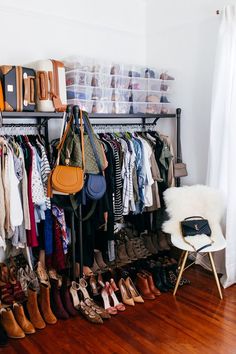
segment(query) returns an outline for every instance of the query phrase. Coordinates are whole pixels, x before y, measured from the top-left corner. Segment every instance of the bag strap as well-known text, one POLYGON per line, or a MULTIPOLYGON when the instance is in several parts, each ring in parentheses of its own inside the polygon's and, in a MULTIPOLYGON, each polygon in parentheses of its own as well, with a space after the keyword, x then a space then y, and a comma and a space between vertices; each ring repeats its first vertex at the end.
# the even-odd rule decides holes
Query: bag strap
POLYGON ((92 147, 96 162, 100 173, 102 174, 103 172, 102 166, 98 153, 95 143, 93 135, 94 134, 92 126, 90 121, 86 113, 84 113, 83 117, 85 128, 90 140, 92 147))
POLYGON ((192 217, 188 217, 183 220, 185 221, 198 218, 203 220, 205 219, 201 216, 190 216, 192 217))

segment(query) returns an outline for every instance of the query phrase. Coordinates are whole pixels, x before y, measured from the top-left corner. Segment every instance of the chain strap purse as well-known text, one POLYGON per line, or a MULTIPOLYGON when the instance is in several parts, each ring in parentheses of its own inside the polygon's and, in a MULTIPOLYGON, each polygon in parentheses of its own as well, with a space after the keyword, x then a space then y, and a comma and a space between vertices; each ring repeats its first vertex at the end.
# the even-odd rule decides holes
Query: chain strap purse
POLYGON ((182 234, 186 243, 193 247, 196 252, 198 252, 212 245, 214 242, 211 238, 212 231, 211 230, 208 220, 200 216, 191 216, 193 217, 188 217, 186 218, 182 221, 180 223, 182 234), (194 245, 189 242, 185 239, 186 237, 191 236, 203 235, 203 234, 209 237, 210 241, 210 243, 205 245, 198 249, 196 249, 194 245))
POLYGON ((60 162, 61 153, 67 136, 69 132, 74 119, 74 115, 71 115, 70 119, 67 125, 64 133, 58 146, 58 153, 57 157, 56 164, 49 177, 48 184, 48 196, 52 197, 53 193, 58 194, 74 194, 78 192, 83 188, 84 182, 84 167, 85 163, 84 158, 84 140, 83 131, 82 116, 82 112, 80 109, 80 135, 82 158, 82 167, 74 166, 70 166, 70 156, 69 151, 65 160, 65 165, 61 165, 60 162))

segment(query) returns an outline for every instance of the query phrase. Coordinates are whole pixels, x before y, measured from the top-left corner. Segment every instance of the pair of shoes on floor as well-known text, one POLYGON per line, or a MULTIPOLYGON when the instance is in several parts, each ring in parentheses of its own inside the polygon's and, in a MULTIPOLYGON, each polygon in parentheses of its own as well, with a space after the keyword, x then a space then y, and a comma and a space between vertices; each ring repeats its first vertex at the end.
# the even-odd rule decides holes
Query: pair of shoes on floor
POLYGON ((157 297, 161 295, 161 293, 159 289, 155 286, 153 278, 151 273, 145 270, 141 270, 141 271, 137 273, 136 284, 143 298, 147 300, 153 300, 157 297))
POLYGON ((104 284, 105 283, 101 283, 102 287, 101 295, 103 300, 105 310, 111 315, 115 315, 119 313, 117 312, 122 312, 126 309, 124 304, 121 301, 120 303, 115 293, 118 289, 115 283, 114 279, 111 279, 109 283, 108 281, 104 284))
POLYGON ((102 254, 102 252, 96 249, 94 251, 94 262, 92 268, 92 270, 94 274, 100 272, 107 271, 109 269, 108 265, 104 262, 102 254))
POLYGON ((34 289, 39 293, 40 288, 39 286, 39 282, 36 273, 31 269, 30 269, 29 265, 26 265, 25 268, 20 268, 17 273, 17 280, 20 282, 22 290, 23 290, 26 296, 27 296, 28 287, 30 287, 34 289))
POLYGON ((78 311, 89 321, 96 324, 101 324, 103 323, 103 319, 109 319, 110 315, 101 307, 96 304, 93 299, 91 299, 87 290, 87 283, 84 279, 80 279, 79 283, 72 281, 70 289, 70 293, 72 298, 74 308, 78 311), (82 299, 79 298, 78 292, 79 292, 82 299))
POLYGON ((77 311, 75 310, 70 296, 68 280, 66 276, 60 277, 54 269, 50 269, 49 272, 50 281, 51 287, 51 296, 52 310, 58 319, 65 320, 69 319, 70 316, 74 318, 77 314, 77 311))
POLYGON ((123 302, 128 305, 133 306, 136 304, 134 303, 144 303, 144 301, 142 297, 135 286, 131 278, 128 276, 124 281, 124 278, 121 278, 118 283, 122 299, 123 302))
POLYGON ((0 263, 0 285, 1 301, 2 303, 8 305, 12 305, 14 301, 15 302, 22 302, 26 300, 26 297, 24 292, 22 289, 21 284, 17 279, 17 271, 16 266, 12 263, 11 263, 8 268, 5 263, 0 263))
POLYGON ((1 324, 4 330, 1 334, 0 337, 0 341, 6 342, 5 337, 5 332, 9 338, 11 338, 20 339, 25 337, 25 334, 31 334, 35 333, 35 329, 32 323, 26 318, 23 306, 22 304, 14 303, 13 306, 13 310, 10 309, 12 308, 1 308, 0 310, 0 314, 1 324))

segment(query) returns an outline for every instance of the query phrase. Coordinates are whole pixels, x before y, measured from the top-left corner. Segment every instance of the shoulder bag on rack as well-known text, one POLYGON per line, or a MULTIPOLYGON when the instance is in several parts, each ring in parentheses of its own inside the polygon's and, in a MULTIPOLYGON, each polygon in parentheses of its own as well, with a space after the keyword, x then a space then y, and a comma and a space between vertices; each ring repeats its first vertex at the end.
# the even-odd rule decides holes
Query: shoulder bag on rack
POLYGON ((103 170, 101 162, 98 153, 95 143, 95 135, 92 127, 88 117, 86 113, 84 113, 83 117, 85 129, 88 135, 92 148, 95 159, 99 172, 98 174, 90 174, 92 173, 87 174, 87 176, 85 186, 85 190, 86 194, 90 199, 94 200, 98 200, 102 198, 106 191, 106 181, 104 176, 103 175, 103 170))
MULTIPOLYGON (((208 220, 200 216, 191 216, 193 217, 188 217, 184 219, 184 220, 180 222, 182 234, 184 238, 188 237, 189 236, 206 235, 210 238, 212 233, 209 224, 208 220)), ((203 246, 199 249, 195 251, 199 251, 212 245, 214 241, 210 239, 211 242, 210 243, 203 246)), ((185 242, 192 246, 195 250, 195 248, 189 241, 188 243, 185 239, 185 242)))
POLYGON ((82 114, 80 110, 80 135, 82 158, 82 167, 72 166, 70 164, 70 156, 69 151, 67 157, 65 161, 66 165, 61 165, 60 162, 61 153, 67 136, 71 126, 73 124, 74 116, 72 115, 66 127, 65 131, 61 140, 58 146, 58 154, 57 158, 56 165, 51 173, 48 183, 48 196, 52 198, 53 190, 57 192, 64 194, 73 194, 79 192, 83 188, 84 182, 84 144, 83 133, 82 114))
POLYGON ((177 161, 174 165, 174 177, 177 178, 184 177, 188 176, 187 168, 186 164, 182 162, 182 152, 181 143, 180 146, 179 156, 177 156, 177 161))

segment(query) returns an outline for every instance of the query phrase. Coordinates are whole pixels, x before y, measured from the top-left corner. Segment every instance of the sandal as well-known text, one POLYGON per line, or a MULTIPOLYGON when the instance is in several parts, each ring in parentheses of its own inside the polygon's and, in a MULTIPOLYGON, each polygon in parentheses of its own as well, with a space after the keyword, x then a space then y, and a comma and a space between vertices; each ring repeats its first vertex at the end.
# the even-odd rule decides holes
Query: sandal
POLYGON ((47 273, 45 269, 41 263, 40 260, 37 264, 37 267, 36 272, 39 279, 40 283, 46 284, 46 285, 50 286, 49 278, 47 273))

